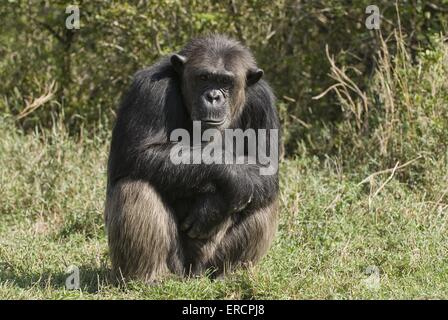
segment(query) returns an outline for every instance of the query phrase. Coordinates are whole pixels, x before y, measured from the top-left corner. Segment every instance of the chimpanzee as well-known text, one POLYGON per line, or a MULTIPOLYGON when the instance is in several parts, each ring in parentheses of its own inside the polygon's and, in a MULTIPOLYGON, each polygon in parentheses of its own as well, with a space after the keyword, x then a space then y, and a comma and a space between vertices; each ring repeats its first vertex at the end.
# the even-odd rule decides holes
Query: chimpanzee
POLYGON ((170 138, 174 130, 181 129, 192 132, 195 123, 200 123, 201 130, 214 129, 220 133, 232 129, 269 131, 258 143, 265 143, 278 164, 278 141, 271 142, 272 132, 279 132, 280 125, 275 105, 275 97, 269 85, 262 78, 264 71, 258 68, 251 52, 239 42, 222 35, 210 35, 191 40, 181 51, 164 58, 150 67, 137 72, 130 88, 122 99, 113 131, 108 166, 108 178, 105 216, 111 260, 114 272, 123 279, 140 279, 150 282, 156 281, 171 273, 183 276, 199 275, 208 272, 214 276, 221 276, 235 267, 251 265, 259 260, 267 251, 277 230, 278 210, 277 200, 279 191, 277 171, 262 175, 260 169, 266 166, 258 158, 250 163, 247 156, 245 163, 173 163, 169 155, 178 143, 170 138))

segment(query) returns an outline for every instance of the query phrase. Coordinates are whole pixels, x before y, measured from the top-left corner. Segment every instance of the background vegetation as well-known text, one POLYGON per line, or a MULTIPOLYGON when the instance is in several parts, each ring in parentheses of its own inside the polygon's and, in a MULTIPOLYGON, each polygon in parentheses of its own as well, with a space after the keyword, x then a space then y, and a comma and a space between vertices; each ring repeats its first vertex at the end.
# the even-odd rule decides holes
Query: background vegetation
POLYGON ((448 45, 448 1, 310 1, 291 0, 211 1, 9 1, 0 4, 0 177, 0 298, 395 298, 448 298, 448 148, 448 45), (114 111, 134 72, 152 63, 162 56, 179 49, 190 37, 209 32, 221 32, 240 39, 251 48, 276 93, 284 130, 286 157, 281 166, 281 222, 276 242, 262 263, 249 271, 239 271, 223 281, 214 282, 204 278, 182 281, 172 278, 153 288, 136 282, 120 287, 109 284, 107 249, 102 217, 105 188, 105 166, 114 111), (65 270, 70 265, 80 266, 82 290, 65 291, 65 270), (67 4, 79 4, 82 28, 73 31, 65 28, 67 4), (376 3, 382 14, 380 30, 367 30, 365 7, 376 3))

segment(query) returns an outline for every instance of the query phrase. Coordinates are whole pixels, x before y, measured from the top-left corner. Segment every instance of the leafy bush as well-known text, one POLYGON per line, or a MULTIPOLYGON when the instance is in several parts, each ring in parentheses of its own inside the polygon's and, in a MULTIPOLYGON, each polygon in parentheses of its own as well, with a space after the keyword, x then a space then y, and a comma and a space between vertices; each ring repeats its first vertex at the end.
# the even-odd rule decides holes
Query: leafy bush
MULTIPOLYGON (((340 1, 261 0, 241 1, 198 1, 194 0, 168 1, 107 2, 98 0, 90 1, 41 1, 37 2, 11 0, 0 3, 0 18, 3 24, 0 38, 0 111, 15 115, 21 115, 18 124, 28 130, 34 130, 36 125, 51 127, 53 116, 62 116, 71 133, 78 132, 81 127, 96 128, 99 122, 109 127, 120 98, 135 71, 152 63, 163 55, 178 49, 191 37, 208 32, 221 32, 240 39, 253 49, 259 63, 263 67, 279 98, 279 106, 285 130, 287 154, 297 153, 297 147, 304 146, 313 154, 324 155, 327 150, 320 148, 320 140, 330 133, 328 127, 344 119, 342 111, 333 93, 320 100, 311 100, 332 83, 328 76, 330 65, 325 54, 326 44, 337 55, 339 64, 355 66, 360 72, 351 75, 362 90, 366 89, 376 65, 374 55, 381 45, 379 36, 364 26, 366 17, 365 8, 371 3, 367 0, 348 5, 340 1), (79 4, 81 28, 77 30, 65 29, 66 5, 79 4)), ((448 0, 426 1, 400 1, 401 28, 410 36, 405 39, 412 55, 429 42, 427 35, 446 30, 448 0)), ((388 35, 398 24, 396 8, 392 1, 376 1, 383 16, 381 26, 382 33, 388 35)))

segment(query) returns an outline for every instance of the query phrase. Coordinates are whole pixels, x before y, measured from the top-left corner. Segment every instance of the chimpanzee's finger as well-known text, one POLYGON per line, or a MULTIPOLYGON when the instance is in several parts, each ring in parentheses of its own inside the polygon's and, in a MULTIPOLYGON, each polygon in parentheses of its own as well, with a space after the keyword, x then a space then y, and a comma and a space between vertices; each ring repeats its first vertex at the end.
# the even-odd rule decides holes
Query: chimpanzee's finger
POLYGON ((181 225, 181 227, 180 227, 182 231, 185 231, 189 229, 197 219, 197 214, 195 213, 190 213, 184 220, 181 225))

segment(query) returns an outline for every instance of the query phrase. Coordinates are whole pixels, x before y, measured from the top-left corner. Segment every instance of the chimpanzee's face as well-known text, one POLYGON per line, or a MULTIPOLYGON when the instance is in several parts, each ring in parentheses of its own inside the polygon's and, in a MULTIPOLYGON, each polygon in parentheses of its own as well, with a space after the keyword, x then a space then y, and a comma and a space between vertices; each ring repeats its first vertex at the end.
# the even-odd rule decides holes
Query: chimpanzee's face
POLYGON ((209 59, 202 61, 189 61, 185 57, 178 55, 172 55, 171 62, 174 67, 180 74, 182 78, 182 92, 185 104, 193 121, 200 121, 203 128, 217 127, 215 128, 227 128, 231 122, 236 109, 244 102, 246 85, 249 79, 251 85, 260 79, 263 73, 259 68, 253 71, 236 69, 234 64, 221 58, 215 60, 209 59))
POLYGON ((183 90, 184 98, 192 120, 201 121, 201 124, 206 127, 225 127, 230 119, 231 110, 233 98, 232 96, 235 92, 236 75, 232 72, 227 70, 223 67, 218 66, 214 67, 204 65, 191 68, 187 64, 184 70, 183 82, 184 80, 183 90))

